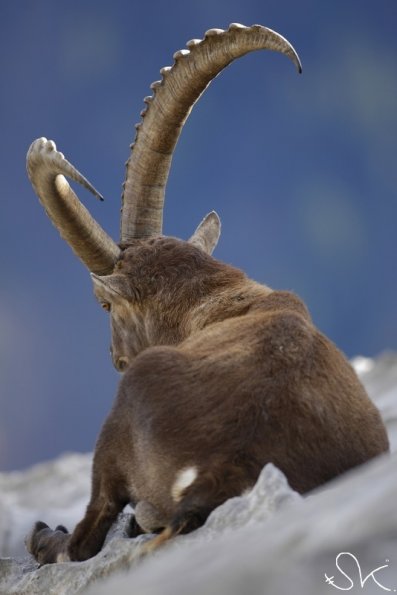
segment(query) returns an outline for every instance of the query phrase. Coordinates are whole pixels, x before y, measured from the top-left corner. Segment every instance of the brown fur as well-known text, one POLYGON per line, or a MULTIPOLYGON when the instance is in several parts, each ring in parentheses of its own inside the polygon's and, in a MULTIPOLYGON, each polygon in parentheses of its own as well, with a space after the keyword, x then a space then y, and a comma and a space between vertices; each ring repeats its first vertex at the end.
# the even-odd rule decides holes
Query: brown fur
POLYGON ((136 241, 126 248, 113 274, 106 277, 94 277, 96 297, 106 307, 111 307, 113 360, 117 369, 126 369, 115 402, 98 439, 94 457, 91 500, 85 516, 71 536, 58 531, 54 533, 41 524, 28 541, 29 550, 44 562, 58 561, 63 551, 73 560, 85 560, 100 550, 110 525, 128 502, 138 505, 134 533, 140 532, 139 509, 144 530, 165 530, 149 547, 149 551, 179 531, 190 531, 204 522, 211 510, 230 497, 239 495, 254 484, 263 466, 271 461, 284 472, 291 486, 300 492, 307 492, 351 468, 389 450, 387 436, 379 414, 365 392, 350 364, 336 347, 314 327, 306 307, 299 298, 288 292, 271 290, 250 280, 240 271, 222 263, 190 244, 169 237, 136 241), (191 484, 176 491, 175 486, 179 471, 193 467, 198 475, 191 484))

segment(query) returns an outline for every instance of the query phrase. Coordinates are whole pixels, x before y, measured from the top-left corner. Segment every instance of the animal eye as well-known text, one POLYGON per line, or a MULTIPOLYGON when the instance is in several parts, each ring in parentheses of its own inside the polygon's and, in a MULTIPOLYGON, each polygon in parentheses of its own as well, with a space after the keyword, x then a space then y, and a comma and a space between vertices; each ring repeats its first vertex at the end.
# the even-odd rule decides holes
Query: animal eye
POLYGON ((111 310, 111 306, 109 302, 101 302, 101 307, 105 310, 109 312, 111 310))

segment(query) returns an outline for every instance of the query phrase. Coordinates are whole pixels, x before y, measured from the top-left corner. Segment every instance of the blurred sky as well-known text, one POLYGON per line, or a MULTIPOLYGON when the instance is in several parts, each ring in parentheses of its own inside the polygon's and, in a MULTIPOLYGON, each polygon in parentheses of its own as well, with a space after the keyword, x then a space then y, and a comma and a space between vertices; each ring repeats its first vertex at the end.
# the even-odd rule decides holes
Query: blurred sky
POLYGON ((133 0, 0 0, 0 201, 1 276, 0 281, 0 470, 20 468, 67 450, 91 451, 119 381, 110 361, 108 319, 93 298, 89 275, 52 227, 32 190, 25 171, 25 156, 31 141, 42 135, 55 140, 58 147, 107 198, 102 205, 79 187, 78 194, 109 234, 118 239, 121 185, 130 142, 151 82, 159 78, 159 68, 171 64, 174 52, 212 27, 226 28, 230 22, 261 23, 282 33, 293 43, 302 58, 304 73, 299 77, 286 57, 262 52, 245 57, 232 65, 212 84, 193 111, 176 150, 165 206, 165 233, 187 238, 206 212, 215 207, 223 220, 223 234, 215 256, 242 268, 254 279, 278 288, 292 289, 305 299, 318 326, 349 355, 375 355, 386 349, 397 349, 397 233, 397 0, 267 0, 175 0, 144 2, 133 0))

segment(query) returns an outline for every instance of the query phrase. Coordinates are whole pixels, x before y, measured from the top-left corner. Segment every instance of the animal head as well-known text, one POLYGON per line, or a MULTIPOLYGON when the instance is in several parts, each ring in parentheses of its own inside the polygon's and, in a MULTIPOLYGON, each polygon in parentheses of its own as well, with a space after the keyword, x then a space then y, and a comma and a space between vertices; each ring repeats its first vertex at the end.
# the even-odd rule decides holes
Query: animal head
POLYGON ((162 79, 152 84, 153 95, 144 99, 147 106, 141 113, 142 121, 136 125, 136 135, 126 167, 126 175, 123 187, 120 243, 116 244, 91 216, 68 184, 65 176, 77 181, 102 201, 102 196, 56 148, 55 143, 44 138, 34 141, 27 154, 27 171, 33 186, 46 212, 62 236, 93 275, 96 293, 101 303, 112 307, 113 359, 117 368, 122 369, 129 357, 154 341, 178 341, 183 335, 182 324, 175 322, 169 310, 166 323, 160 324, 157 316, 157 328, 153 330, 154 311, 142 298, 149 295, 152 305, 162 296, 163 311, 169 295, 168 288, 173 290, 173 311, 178 312, 175 300, 179 300, 183 291, 177 296, 175 292, 180 283, 172 280, 171 270, 186 271, 180 278, 186 280, 188 271, 191 276, 197 272, 195 265, 190 268, 185 262, 202 252, 202 266, 216 246, 220 233, 220 220, 215 211, 206 216, 187 243, 157 242, 162 234, 164 195, 174 149, 183 126, 194 104, 212 80, 234 60, 252 51, 266 49, 280 52, 288 56, 301 72, 299 57, 289 42, 276 32, 259 25, 248 27, 233 23, 228 30, 212 29, 206 32, 204 39, 189 41, 186 49, 175 53, 173 66, 161 69, 162 79), (167 268, 168 278, 157 276, 153 271, 161 266, 162 259, 145 269, 137 265, 143 253, 151 263, 153 254, 159 256, 165 246, 171 252, 171 244, 180 255, 178 266, 167 268), (128 284, 122 268, 127 261, 132 263, 128 275, 134 281, 128 284), (136 336, 126 338, 133 320, 136 336), (159 289, 159 278, 163 283, 159 289), (142 296, 137 299, 139 290, 142 296))
MULTIPOLYGON (((219 296, 234 290, 236 294, 239 288, 248 282, 243 272, 220 262, 211 257, 208 252, 191 241, 185 242, 174 238, 164 237, 156 237, 143 240, 135 240, 125 249, 111 274, 102 276, 91 273, 97 299, 102 307, 110 313, 112 336, 111 351, 113 362, 117 370, 123 371, 140 351, 152 345, 176 345, 188 337, 192 332, 209 324, 214 318, 219 319, 219 314, 225 315, 224 303, 219 302, 219 296)), ((201 229, 212 223, 207 217, 201 225, 201 229)))

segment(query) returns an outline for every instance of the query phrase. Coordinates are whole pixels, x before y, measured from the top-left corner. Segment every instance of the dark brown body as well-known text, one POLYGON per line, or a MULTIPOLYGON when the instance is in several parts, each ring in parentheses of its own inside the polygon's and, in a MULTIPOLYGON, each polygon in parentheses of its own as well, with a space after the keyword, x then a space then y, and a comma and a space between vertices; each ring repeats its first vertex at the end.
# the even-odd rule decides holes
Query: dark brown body
MULTIPOLYGON (((137 242, 126 250, 113 275, 94 279, 96 293, 100 302, 111 307, 113 359, 127 364, 113 408, 101 431, 94 457, 92 499, 85 518, 77 527, 71 538, 65 534, 64 550, 71 559, 80 560, 94 555, 101 547, 109 526, 127 503, 138 504, 136 529, 157 530, 167 527, 165 535, 191 530, 203 523, 211 510, 230 497, 239 495, 254 484, 264 464, 272 462, 284 472, 291 486, 301 493, 311 489, 389 449, 387 435, 378 411, 369 399, 351 366, 337 348, 314 327, 305 306, 294 294, 272 290, 247 279, 242 272, 221 263, 188 243, 166 237, 137 242), (185 469, 194 469, 187 486, 178 486, 178 476, 185 469)), ((44 539, 48 528, 31 536, 30 548, 44 539)), ((58 544, 54 552, 48 547, 44 561, 55 561, 60 552, 58 544)))

